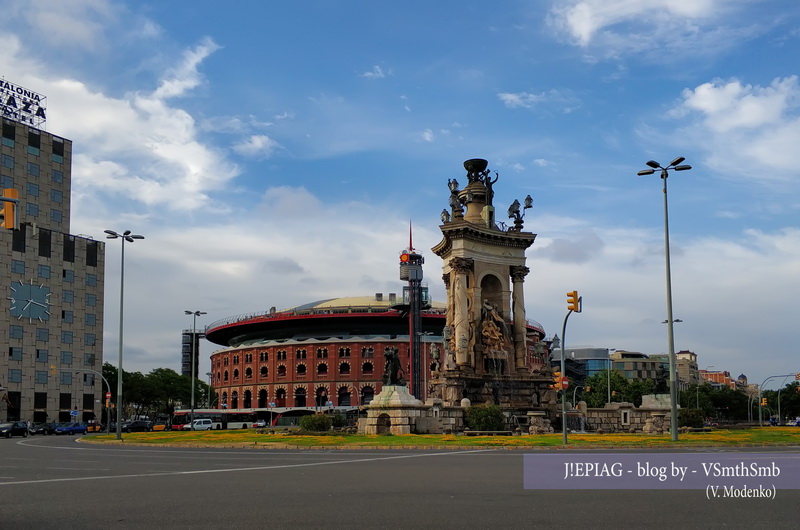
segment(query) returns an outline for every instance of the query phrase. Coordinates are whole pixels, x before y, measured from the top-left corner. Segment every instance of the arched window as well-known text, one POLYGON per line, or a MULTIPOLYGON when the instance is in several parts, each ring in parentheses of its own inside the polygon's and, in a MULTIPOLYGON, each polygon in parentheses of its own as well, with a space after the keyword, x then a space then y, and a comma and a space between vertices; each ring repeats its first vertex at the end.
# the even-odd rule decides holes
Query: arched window
POLYGON ((245 378, 247 379, 251 379, 253 374, 252 369, 249 367, 247 367, 245 373, 245 378))
POLYGON ((345 387, 341 387, 338 391, 338 406, 351 406, 351 396, 349 388, 345 387))
POLYGON ((296 407, 303 407, 307 406, 306 403, 306 388, 295 388, 295 394, 294 399, 296 407))
POLYGON ((374 396, 374 389, 368 386, 364 386, 361 391, 361 405, 365 405, 369 403, 373 400, 374 396))
POLYGON ((362 366, 362 373, 366 375, 372 374, 374 369, 373 364, 374 363, 368 362, 364 362, 362 366))
POLYGON ((298 364, 296 368, 296 372, 298 376, 305 376, 307 372, 307 368, 305 364, 298 364))
POLYGON ((251 408, 252 406, 252 394, 250 390, 246 390, 244 393, 243 404, 243 408, 251 408))
POLYGON ((234 381, 239 379, 239 371, 238 369, 234 369, 233 373, 233 377, 234 381))
POLYGON ((232 399, 231 408, 236 409, 240 408, 239 407, 239 398, 238 393, 239 392, 235 391, 232 394, 232 399))
POLYGON ((286 366, 284 365, 279 365, 277 369, 277 373, 278 377, 285 377, 287 372, 286 366))
POLYGON ((260 374, 262 378, 266 378, 268 375, 268 370, 267 366, 262 366, 260 369, 260 374))
POLYGON ((276 407, 285 407, 286 405, 286 390, 284 389, 278 389, 276 392, 276 397, 275 401, 276 407))
POLYGON ((326 363, 322 363, 317 366, 317 375, 327 375, 328 371, 328 367, 326 363))
POLYGON ((268 398, 266 389, 261 389, 258 394, 258 408, 266 408, 268 403, 268 398))
POLYGON ((224 376, 223 380, 226 382, 227 382, 229 378, 229 374, 227 370, 224 372, 224 376))
POLYGON ((342 375, 346 375, 350 374, 350 364, 346 362, 339 364, 339 374, 342 375))

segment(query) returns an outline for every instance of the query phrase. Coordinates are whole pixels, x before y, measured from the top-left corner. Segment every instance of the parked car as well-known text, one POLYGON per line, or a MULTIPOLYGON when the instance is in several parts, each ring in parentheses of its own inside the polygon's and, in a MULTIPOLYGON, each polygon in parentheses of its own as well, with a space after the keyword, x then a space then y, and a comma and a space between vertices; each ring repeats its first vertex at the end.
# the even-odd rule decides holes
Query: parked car
POLYGON ((0 423, 0 436, 5 436, 6 438, 10 438, 13 436, 17 436, 28 437, 28 425, 24 422, 18 421, 14 422, 0 423))
POLYGON ((96 422, 92 422, 87 424, 87 432, 103 432, 107 429, 106 428, 102 423, 96 422))
POLYGON ((167 431, 169 430, 169 426, 164 422, 160 422, 153 424, 151 428, 152 431, 167 431))
POLYGON ((184 424, 182 430, 211 430, 213 426, 211 419, 197 419, 190 423, 184 424))
POLYGON ((258 419, 253 423, 253 427, 256 428, 263 428, 267 427, 267 421, 264 419, 258 419))
POLYGON ((43 423, 38 423, 34 425, 29 429, 29 434, 34 435, 40 434, 43 435, 51 435, 55 433, 55 429, 59 424, 55 422, 45 422, 43 423))
POLYGON ((87 434, 87 428, 86 424, 81 423, 77 422, 72 423, 65 423, 61 424, 56 428, 55 433, 57 435, 67 434, 71 435, 78 434, 87 434))
POLYGON ((121 427, 122 431, 127 433, 136 432, 148 432, 152 430, 152 426, 151 422, 142 420, 136 420, 134 421, 124 422, 121 427))

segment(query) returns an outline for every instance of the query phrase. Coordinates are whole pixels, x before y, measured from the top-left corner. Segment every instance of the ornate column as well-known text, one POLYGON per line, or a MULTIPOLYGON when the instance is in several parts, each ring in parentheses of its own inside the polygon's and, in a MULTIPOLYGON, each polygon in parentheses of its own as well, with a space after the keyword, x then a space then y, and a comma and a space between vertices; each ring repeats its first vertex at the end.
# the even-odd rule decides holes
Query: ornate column
POLYGON ((469 299, 467 291, 468 277, 474 266, 474 260, 465 258, 453 258, 449 264, 455 276, 452 289, 453 299, 453 317, 451 347, 456 354, 456 361, 459 366, 469 366, 469 356, 468 347, 470 336, 469 321, 469 299))
POLYGON ((525 277, 530 271, 529 267, 521 266, 510 266, 510 275, 513 283, 512 292, 512 304, 514 328, 514 340, 515 366, 516 370, 521 371, 525 369, 526 340, 526 319, 525 315, 523 286, 525 277))

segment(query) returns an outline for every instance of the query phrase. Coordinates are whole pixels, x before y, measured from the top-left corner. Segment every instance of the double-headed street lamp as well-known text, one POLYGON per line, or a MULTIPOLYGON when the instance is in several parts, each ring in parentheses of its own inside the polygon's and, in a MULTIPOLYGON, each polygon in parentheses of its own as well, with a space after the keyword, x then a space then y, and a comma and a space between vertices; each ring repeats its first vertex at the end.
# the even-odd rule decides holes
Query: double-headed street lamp
POLYGON ((185 315, 191 315, 193 321, 191 334, 192 340, 192 351, 191 374, 191 391, 190 414, 190 421, 191 429, 194 430, 194 424, 195 392, 195 388, 197 353, 196 349, 197 347, 198 338, 196 330, 196 317, 207 314, 206 312, 185 310, 185 315))
POLYGON ((670 430, 673 442, 678 440, 676 358, 674 348, 674 322, 672 310, 672 300, 670 258, 667 186, 668 173, 670 170, 679 171, 691 170, 691 166, 682 164, 684 157, 676 157, 667 167, 662 167, 658 162, 651 160, 646 163, 649 168, 637 172, 638 176, 653 175, 656 170, 660 170, 660 177, 663 181, 664 209, 665 256, 666 270, 667 315, 670 381, 671 416, 670 430))
POLYGON ((133 243, 136 239, 144 239, 144 236, 132 234, 130 230, 126 230, 121 234, 111 230, 105 230, 108 239, 121 239, 122 243, 121 248, 121 266, 120 289, 119 336, 118 369, 117 379, 116 430, 116 439, 122 440, 121 431, 122 395, 122 382, 123 370, 122 366, 123 350, 123 325, 124 293, 124 254, 125 242, 133 243))

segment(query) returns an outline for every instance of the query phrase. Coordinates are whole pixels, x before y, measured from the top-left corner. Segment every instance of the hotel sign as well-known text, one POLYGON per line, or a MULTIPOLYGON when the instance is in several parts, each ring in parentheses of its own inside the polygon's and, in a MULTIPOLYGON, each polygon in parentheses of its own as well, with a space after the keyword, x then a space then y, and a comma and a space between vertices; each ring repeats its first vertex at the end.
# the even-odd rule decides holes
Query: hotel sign
POLYGON ((43 125, 46 120, 46 97, 37 93, 14 84, 0 77, 0 113, 4 117, 39 128, 43 125))

